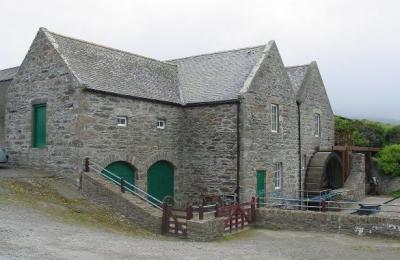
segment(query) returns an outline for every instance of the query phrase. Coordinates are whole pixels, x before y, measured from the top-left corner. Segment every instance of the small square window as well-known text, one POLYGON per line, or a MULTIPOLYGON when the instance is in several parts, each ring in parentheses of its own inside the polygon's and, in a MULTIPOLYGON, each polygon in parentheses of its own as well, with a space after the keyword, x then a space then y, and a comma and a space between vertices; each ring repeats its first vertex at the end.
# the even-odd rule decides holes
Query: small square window
POLYGON ((127 125, 127 117, 125 116, 118 116, 117 119, 117 126, 119 126, 126 127, 127 125))
POLYGON ((157 124, 157 128, 160 129, 164 129, 166 124, 166 121, 162 119, 158 119, 157 124))

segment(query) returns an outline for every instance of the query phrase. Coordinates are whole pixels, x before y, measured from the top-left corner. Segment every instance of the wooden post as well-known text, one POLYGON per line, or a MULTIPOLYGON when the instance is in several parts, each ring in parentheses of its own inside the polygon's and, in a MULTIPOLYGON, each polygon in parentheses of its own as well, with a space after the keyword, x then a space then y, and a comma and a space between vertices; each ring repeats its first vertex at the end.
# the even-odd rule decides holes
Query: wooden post
POLYGON ((256 199, 256 207, 259 208, 260 208, 260 199, 258 196, 256 199))
POLYGON ((163 203, 162 206, 163 213, 162 218, 161 230, 161 234, 165 234, 168 233, 168 217, 169 219, 168 212, 168 205, 165 203, 163 203))
POLYGON ((215 206, 215 217, 219 217, 219 207, 217 203, 215 206))
POLYGON ((90 171, 89 164, 89 157, 86 157, 85 160, 84 166, 84 170, 85 172, 89 172, 90 171))
POLYGON ((240 208, 240 205, 236 205, 235 210, 235 223, 236 231, 238 228, 238 212, 240 208))
POLYGON ((203 220, 204 216, 204 210, 203 205, 200 205, 199 208, 199 220, 203 220))
POLYGON ((251 202, 251 221, 254 222, 256 217, 255 206, 255 199, 256 198, 252 197, 251 202))
POLYGON ((186 220, 189 220, 193 218, 193 209, 192 205, 191 205, 187 207, 186 212, 186 220))
POLYGON ((122 177, 120 181, 120 186, 122 194, 123 193, 125 193, 125 181, 123 177, 122 177))

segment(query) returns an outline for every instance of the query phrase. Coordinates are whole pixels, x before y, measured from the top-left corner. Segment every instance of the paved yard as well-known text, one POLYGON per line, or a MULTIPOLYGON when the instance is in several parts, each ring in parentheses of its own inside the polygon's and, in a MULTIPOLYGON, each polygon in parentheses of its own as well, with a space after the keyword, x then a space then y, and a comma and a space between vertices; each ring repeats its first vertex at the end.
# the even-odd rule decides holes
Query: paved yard
POLYGON ((234 236, 220 241, 205 243, 190 242, 152 235, 125 221, 123 216, 117 216, 98 206, 88 202, 72 189, 63 184, 62 180, 47 176, 42 178, 29 179, 26 175, 19 178, 0 178, 0 259, 187 259, 364 259, 400 259, 400 241, 367 238, 323 233, 258 230, 245 231, 234 236))

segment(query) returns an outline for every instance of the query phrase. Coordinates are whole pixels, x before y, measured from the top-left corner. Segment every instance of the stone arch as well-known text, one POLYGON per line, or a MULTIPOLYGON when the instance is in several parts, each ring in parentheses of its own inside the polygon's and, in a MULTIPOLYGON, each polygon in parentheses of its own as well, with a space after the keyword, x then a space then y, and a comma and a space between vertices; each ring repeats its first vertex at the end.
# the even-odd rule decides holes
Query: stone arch
POLYGON ((95 158, 94 160, 103 168, 105 168, 112 163, 118 161, 126 162, 133 166, 136 170, 138 170, 137 167, 138 163, 136 157, 131 154, 123 152, 113 152, 115 153, 110 153, 105 156, 101 157, 97 162, 95 158))
POLYGON ((152 155, 146 160, 141 164, 140 171, 142 172, 146 172, 147 174, 147 170, 155 163, 159 161, 166 161, 170 163, 173 167, 175 172, 178 168, 176 162, 177 161, 176 157, 167 152, 157 152, 152 155))

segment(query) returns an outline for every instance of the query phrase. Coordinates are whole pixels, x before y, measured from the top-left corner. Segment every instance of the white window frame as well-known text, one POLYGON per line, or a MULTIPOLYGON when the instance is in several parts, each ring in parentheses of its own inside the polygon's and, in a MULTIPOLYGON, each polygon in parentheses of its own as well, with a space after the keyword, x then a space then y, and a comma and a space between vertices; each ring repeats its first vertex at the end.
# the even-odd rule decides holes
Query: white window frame
POLYGON ((164 119, 158 119, 157 122, 157 129, 165 129, 166 124, 166 120, 164 119))
POLYGON ((275 132, 275 133, 279 132, 279 105, 277 104, 271 104, 271 132, 275 132))
POLYGON ((274 186, 275 190, 279 190, 282 189, 282 181, 283 163, 281 162, 279 162, 274 164, 274 186))
POLYGON ((315 113, 314 116, 314 136, 316 137, 320 137, 321 133, 320 124, 320 115, 319 113, 315 113))
POLYGON ((126 127, 128 123, 128 119, 127 116, 117 116, 117 126, 122 127, 126 127))

